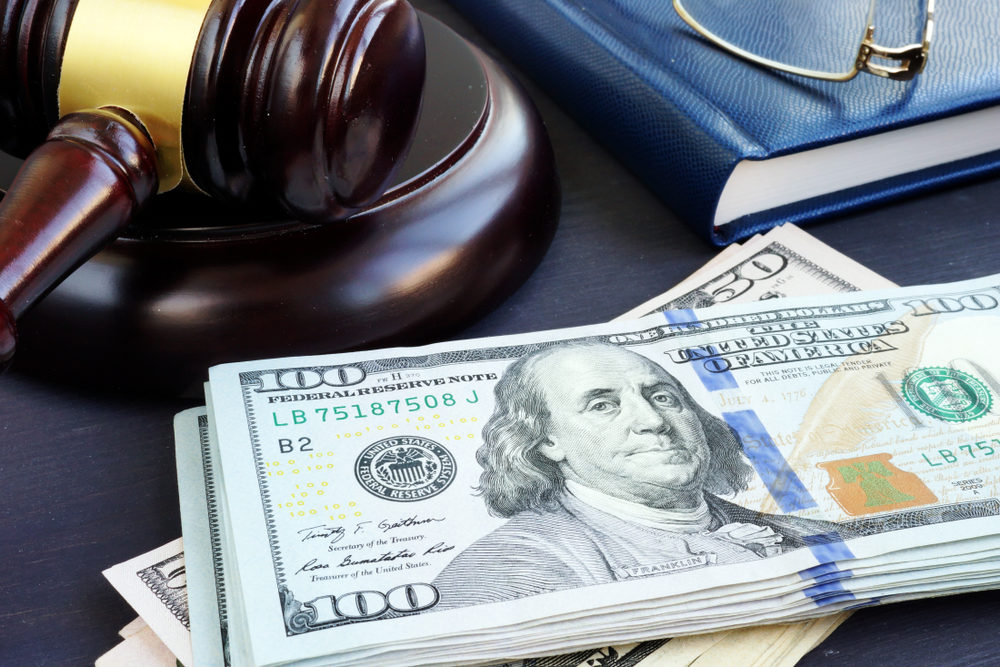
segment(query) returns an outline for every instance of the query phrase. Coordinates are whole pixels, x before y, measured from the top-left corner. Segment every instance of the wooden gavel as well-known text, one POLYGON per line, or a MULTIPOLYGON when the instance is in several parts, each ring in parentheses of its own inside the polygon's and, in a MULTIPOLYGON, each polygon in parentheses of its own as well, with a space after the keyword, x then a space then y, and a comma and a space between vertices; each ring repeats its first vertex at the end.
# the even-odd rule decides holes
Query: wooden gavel
POLYGON ((29 154, 0 206, 0 369, 10 362, 16 346, 16 320, 64 277, 116 237, 154 194, 184 186, 233 203, 276 202, 296 218, 319 224, 347 217, 375 200, 386 190, 410 145, 419 115, 425 65, 423 34, 415 11, 403 0, 0 0, 0 148, 17 156, 29 154))

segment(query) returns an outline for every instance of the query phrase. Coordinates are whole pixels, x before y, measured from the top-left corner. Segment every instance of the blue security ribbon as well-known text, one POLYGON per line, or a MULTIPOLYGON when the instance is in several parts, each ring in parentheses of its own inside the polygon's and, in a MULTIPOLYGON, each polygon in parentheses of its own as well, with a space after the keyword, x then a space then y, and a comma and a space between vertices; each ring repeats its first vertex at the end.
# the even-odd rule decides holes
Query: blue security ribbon
POLYGON ((822 583, 803 589, 803 593, 812 599, 815 604, 821 607, 849 600, 854 600, 855 597, 852 592, 844 588, 841 581, 830 581, 832 582, 822 583))
POLYGON ((744 451, 781 510, 785 513, 816 507, 817 503, 784 457, 753 409, 722 413, 722 417, 739 435, 743 443, 744 451))
MULTIPOLYGON (((710 391, 715 391, 738 388, 738 383, 732 373, 727 370, 715 371, 709 370, 704 364, 692 362, 691 366, 704 386, 710 391)), ((664 311, 663 315, 669 324, 676 325, 686 324, 699 321, 691 309, 682 310, 664 311)))
MULTIPOLYGON (((746 455, 782 511, 788 513, 818 506, 808 490, 786 460, 756 413, 752 409, 722 413, 722 417, 740 437, 746 455)), ((811 579, 817 583, 802 591, 813 600, 818 607, 855 599, 853 593, 845 588, 842 582, 852 577, 852 570, 840 570, 835 562, 854 558, 853 554, 838 534, 830 532, 803 538, 820 564, 799 573, 803 579, 811 579)), ((735 377, 729 370, 710 371, 704 364, 692 363, 692 368, 707 391, 718 391, 740 387, 735 377)), ((663 311, 664 318, 672 325, 693 324, 699 320, 691 310, 663 311)))
POLYGON ((835 562, 854 558, 853 554, 838 534, 830 532, 804 537, 804 540, 821 565, 798 572, 801 578, 815 581, 816 585, 803 589, 804 594, 810 597, 820 607, 843 601, 855 599, 853 593, 845 588, 842 583, 853 576, 852 570, 840 570, 835 562))

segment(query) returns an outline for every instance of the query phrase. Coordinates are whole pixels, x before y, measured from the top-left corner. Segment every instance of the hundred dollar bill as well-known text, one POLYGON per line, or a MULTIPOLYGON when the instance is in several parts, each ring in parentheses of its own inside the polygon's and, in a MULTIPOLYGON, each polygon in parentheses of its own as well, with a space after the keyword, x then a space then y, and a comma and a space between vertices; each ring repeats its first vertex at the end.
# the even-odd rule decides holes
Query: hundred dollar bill
POLYGON ((210 429, 206 407, 186 410, 175 417, 175 441, 183 534, 187 535, 187 559, 189 602, 192 620, 190 640, 195 665, 231 665, 226 574, 223 569, 222 554, 227 538, 222 506, 224 490, 214 472, 218 461, 209 435, 210 429))
MULTIPOLYGON (((742 245, 730 244, 704 266, 675 287, 620 316, 617 320, 639 317, 697 302, 712 303, 705 295, 714 292, 721 302, 742 303, 758 300, 892 287, 892 283, 792 225, 783 225, 748 240, 742 245), (722 293, 725 286, 738 287, 722 293), (709 293, 705 287, 715 285, 709 293)), ((533 659, 521 662, 519 667, 585 667, 597 661, 609 667, 632 667, 647 665, 660 667, 690 665, 697 659, 700 667, 734 664, 730 657, 708 649, 720 642, 741 647, 743 661, 749 664, 793 664, 849 616, 850 611, 822 618, 823 634, 799 631, 796 624, 730 631, 733 637, 722 632, 676 639, 672 642, 662 639, 624 646, 613 646, 572 654, 545 658, 543 663, 533 659), (752 657, 754 646, 768 646, 767 656, 752 657), (778 654, 770 648, 778 645, 777 636, 784 642, 784 649, 778 654), (761 641, 764 634, 771 639, 761 641)), ((808 626, 814 629, 819 621, 811 621, 808 626)))
MULTIPOLYGON (((773 275, 784 284, 796 284, 799 292, 810 287, 823 293, 835 289, 856 289, 891 285, 887 280, 876 285, 875 274, 857 270, 857 265, 836 251, 795 228, 788 225, 771 230, 765 237, 757 236, 742 245, 732 244, 698 271, 668 293, 648 303, 649 312, 654 312, 673 295, 682 294, 716 278, 739 271, 749 258, 761 255, 761 247, 766 248, 766 256, 785 258, 779 263, 771 262, 779 267, 773 275), (802 272, 827 276, 825 280, 817 281, 801 276, 802 272), (831 273, 840 273, 840 279, 829 279, 831 273)), ((689 664, 708 647, 722 640, 727 633, 682 638, 669 643, 663 639, 625 646, 608 647, 544 659, 544 664, 550 667, 571 667, 600 658, 607 665, 637 665, 641 660, 658 664, 689 664)), ((147 613, 155 624, 168 626, 155 628, 158 634, 177 633, 171 614, 147 613)), ((203 481, 199 481, 194 488, 182 489, 181 503, 205 503, 203 481)), ((222 614, 221 628, 225 627, 225 611, 216 600, 210 597, 193 607, 207 610, 210 615, 222 614)), ((209 538, 208 524, 186 527, 185 533, 192 539, 209 538)), ((762 290, 747 290, 731 298, 729 302, 741 302, 757 298, 762 290)), ((783 656, 801 656, 813 646, 805 641, 801 646, 788 648, 783 656)), ((201 588, 201 592, 212 591, 223 583, 209 576, 201 588)), ((749 659, 748 647, 757 644, 731 637, 726 640, 743 646, 743 657, 749 659)), ((178 541, 175 554, 168 554, 171 561, 183 565, 183 556, 178 541)), ((178 439, 197 437, 193 426, 184 422, 191 432, 179 430, 178 439)), ((823 617, 827 627, 848 614, 823 617)), ((731 631, 739 635, 752 632, 758 637, 762 629, 731 631)), ((790 626, 775 626, 782 628, 780 636, 787 638, 795 633, 783 629, 790 626)), ((521 663, 525 667, 541 663, 532 659, 521 663)), ((221 656, 211 655, 209 661, 215 663, 222 660, 221 656)), ((213 646, 213 637, 208 637, 207 647, 213 646)), ((704 656, 699 664, 708 665, 704 656)), ((775 292, 767 291, 766 295, 773 297, 775 292)), ((203 645, 202 654, 208 650, 203 645)))
POLYGON ((223 556, 235 572, 230 619, 241 627, 253 665, 317 659, 335 646, 342 664, 462 662, 592 645, 601 639, 622 641, 772 620, 810 617, 870 600, 990 584, 990 567, 964 578, 951 570, 911 585, 888 573, 854 577, 850 569, 901 551, 963 542, 998 533, 996 453, 999 360, 992 344, 1000 330, 1000 278, 961 283, 726 306, 708 311, 669 311, 636 321, 413 348, 232 364, 212 368, 210 392, 231 541, 223 556))

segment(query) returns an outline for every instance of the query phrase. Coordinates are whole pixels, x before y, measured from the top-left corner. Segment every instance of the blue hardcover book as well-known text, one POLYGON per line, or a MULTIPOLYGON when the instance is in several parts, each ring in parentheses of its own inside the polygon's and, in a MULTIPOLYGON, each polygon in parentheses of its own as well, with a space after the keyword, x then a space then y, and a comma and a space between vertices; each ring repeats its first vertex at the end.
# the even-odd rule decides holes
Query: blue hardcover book
MULTIPOLYGON (((448 0, 626 164, 684 220, 713 243, 725 244, 785 221, 801 223, 983 174, 1000 166, 1000 4, 994 0, 937 0, 932 41, 925 70, 911 81, 895 81, 863 73, 846 82, 815 80, 749 63, 709 43, 682 20, 668 0, 448 0)), ((855 0, 758 0, 754 3, 698 0, 715 4, 713 32, 728 31, 774 51, 782 62, 826 57, 815 44, 854 20, 855 0), (767 21, 756 21, 740 6, 765 11, 767 21)), ((879 0, 874 18, 876 42, 894 47, 920 40, 927 0, 879 0)))

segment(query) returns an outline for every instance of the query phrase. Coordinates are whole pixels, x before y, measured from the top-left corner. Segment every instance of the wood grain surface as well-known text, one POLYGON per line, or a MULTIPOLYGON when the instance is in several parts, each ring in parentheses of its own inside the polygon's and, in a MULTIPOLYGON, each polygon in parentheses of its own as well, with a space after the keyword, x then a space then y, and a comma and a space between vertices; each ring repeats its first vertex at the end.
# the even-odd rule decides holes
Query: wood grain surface
MULTIPOLYGON (((100 574, 102 569, 165 543, 180 534, 171 424, 174 413, 197 404, 196 399, 153 399, 122 392, 94 392, 86 377, 66 377, 64 382, 38 381, 13 367, 0 384, 0 665, 88 665, 117 642, 117 630, 135 616, 100 574)), ((552 135, 563 184, 562 222, 547 257, 524 286, 497 309, 459 335, 463 337, 521 332, 608 320, 680 281, 715 253, 536 88, 527 83, 552 135)), ((898 283, 907 285, 964 279, 1000 271, 1000 178, 992 178, 810 226, 808 230, 825 242, 898 283)), ((881 667, 924 665, 992 665, 1000 662, 1000 640, 993 629, 1000 618, 1000 598, 992 592, 862 609, 800 663, 806 667, 877 664, 881 667)), ((441 18, 477 43, 484 43, 444 2, 427 0, 413 3, 441 18)))

